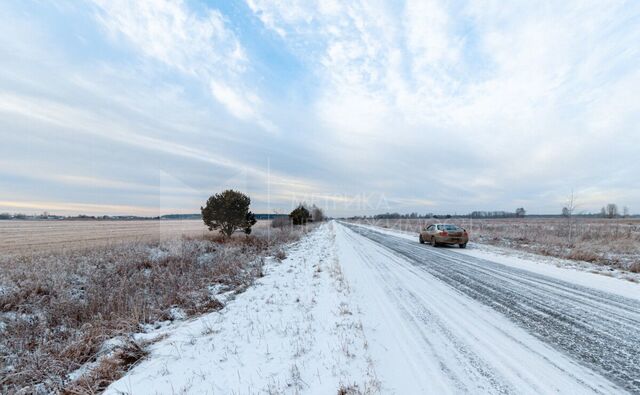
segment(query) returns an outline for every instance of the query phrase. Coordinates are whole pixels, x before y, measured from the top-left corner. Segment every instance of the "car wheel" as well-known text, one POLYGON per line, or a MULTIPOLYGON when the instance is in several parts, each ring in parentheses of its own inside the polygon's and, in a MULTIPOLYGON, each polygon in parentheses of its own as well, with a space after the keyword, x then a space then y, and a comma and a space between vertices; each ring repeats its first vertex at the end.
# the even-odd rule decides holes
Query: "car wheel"
POLYGON ((431 244, 433 247, 437 247, 438 243, 436 241, 435 237, 432 237, 431 240, 431 244))
POLYGON ((467 243, 462 243, 458 245, 460 246, 459 247, 464 249, 465 248, 466 248, 467 243))
POLYGON ((419 241, 422 245, 423 244, 425 243, 423 238, 421 234, 419 237, 419 241))

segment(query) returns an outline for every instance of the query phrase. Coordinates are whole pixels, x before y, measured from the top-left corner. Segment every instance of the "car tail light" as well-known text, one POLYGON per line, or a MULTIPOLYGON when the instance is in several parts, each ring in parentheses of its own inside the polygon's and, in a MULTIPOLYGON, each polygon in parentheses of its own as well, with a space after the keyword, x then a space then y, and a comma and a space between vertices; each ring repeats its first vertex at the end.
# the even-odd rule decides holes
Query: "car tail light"
POLYGON ((440 234, 442 236, 448 236, 448 232, 445 231, 441 231, 440 234))

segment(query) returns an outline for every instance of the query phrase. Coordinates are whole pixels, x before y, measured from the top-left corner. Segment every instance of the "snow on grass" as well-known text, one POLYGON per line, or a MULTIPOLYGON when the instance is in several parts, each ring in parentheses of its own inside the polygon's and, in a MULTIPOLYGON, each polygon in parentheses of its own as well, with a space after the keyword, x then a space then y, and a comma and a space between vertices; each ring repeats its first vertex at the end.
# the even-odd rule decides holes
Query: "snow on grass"
POLYGON ((360 309, 351 302, 351 288, 343 273, 342 263, 336 257, 334 224, 326 224, 287 250, 287 257, 281 261, 274 259, 267 260, 264 270, 265 275, 243 293, 238 295, 221 310, 186 322, 165 332, 166 338, 149 347, 150 356, 106 390, 107 394, 131 393, 135 394, 176 393, 210 394, 217 393, 337 393, 340 388, 365 393, 376 392, 379 385, 367 347, 367 342, 362 329, 360 309))
POLYGON ((145 354, 142 347, 156 336, 140 336, 141 342, 131 341, 106 355, 101 354, 101 347, 111 339, 143 331, 170 331, 171 322, 217 310, 261 276, 264 257, 304 235, 307 231, 301 227, 275 232, 266 227, 257 229, 251 236, 237 235, 227 241, 214 233, 201 237, 181 237, 150 244, 144 241, 92 247, 87 249, 22 255, 0 255, 0 393, 56 393, 80 391, 84 393, 99 392, 145 354))

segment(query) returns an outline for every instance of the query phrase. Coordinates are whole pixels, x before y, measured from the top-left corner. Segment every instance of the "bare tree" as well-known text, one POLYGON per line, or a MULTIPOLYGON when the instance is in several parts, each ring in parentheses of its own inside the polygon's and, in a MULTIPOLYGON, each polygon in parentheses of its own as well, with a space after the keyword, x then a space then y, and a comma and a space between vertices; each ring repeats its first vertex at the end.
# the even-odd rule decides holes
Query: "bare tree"
POLYGON ((320 222, 324 220, 325 218, 323 211, 323 210, 318 207, 314 204, 311 209, 311 215, 313 222, 320 222))
POLYGON ((627 218, 628 217, 630 216, 629 208, 626 206, 624 206, 623 209, 623 217, 627 218))
POLYGON ((608 218, 614 218, 618 216, 618 209, 617 204, 612 203, 608 203, 606 207, 606 214, 608 218))
POLYGON ((570 195, 567 199, 566 205, 563 209, 563 215, 567 218, 568 222, 569 234, 569 244, 573 245, 573 215, 576 208, 576 200, 575 195, 573 189, 570 195))

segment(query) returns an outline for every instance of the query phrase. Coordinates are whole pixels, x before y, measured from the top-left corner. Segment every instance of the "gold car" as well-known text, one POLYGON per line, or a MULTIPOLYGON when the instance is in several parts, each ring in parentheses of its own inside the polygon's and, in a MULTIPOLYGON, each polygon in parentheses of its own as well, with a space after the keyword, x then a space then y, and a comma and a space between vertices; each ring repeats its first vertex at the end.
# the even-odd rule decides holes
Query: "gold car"
POLYGON ((465 248, 468 242, 469 238, 467 231, 459 226, 451 224, 432 224, 421 231, 419 235, 419 240, 421 244, 429 243, 433 246, 437 246, 443 244, 451 245, 456 244, 461 248, 465 248))

